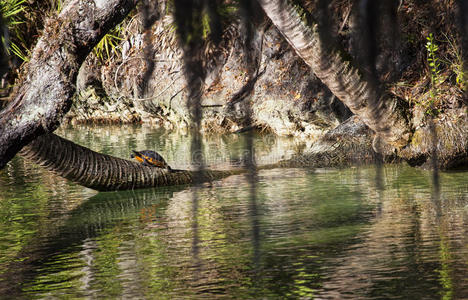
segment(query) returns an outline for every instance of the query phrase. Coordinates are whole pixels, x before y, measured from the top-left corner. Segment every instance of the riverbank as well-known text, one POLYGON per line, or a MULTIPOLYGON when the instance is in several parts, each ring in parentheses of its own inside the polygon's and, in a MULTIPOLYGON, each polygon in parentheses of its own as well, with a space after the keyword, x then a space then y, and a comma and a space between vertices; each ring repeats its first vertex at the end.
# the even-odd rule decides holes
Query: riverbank
MULTIPOLYGON (((265 130, 281 136, 318 137, 328 129, 334 127, 351 115, 350 111, 319 81, 279 34, 274 27, 270 26, 264 30, 256 33, 261 44, 258 49, 259 65, 254 78, 249 78, 245 66, 242 41, 239 30, 234 27, 224 35, 225 42, 212 58, 213 64, 207 73, 202 103, 203 113, 202 126, 206 132, 234 132, 249 127, 265 130), (246 110, 251 110, 251 116, 247 116, 246 110)), ((169 29, 173 21, 169 15, 156 24, 152 32, 152 40, 164 42, 155 44, 152 56, 156 66, 143 92, 141 88, 141 81, 147 65, 147 60, 142 57, 143 45, 137 42, 143 39, 142 34, 137 34, 122 45, 123 50, 121 55, 101 66, 90 56, 81 69, 78 81, 78 94, 73 108, 66 116, 68 123, 142 122, 168 128, 189 126, 190 122, 186 105, 187 92, 181 51, 177 46, 175 33, 169 29)))
MULTIPOLYGON (((347 119, 352 113, 317 78, 276 29, 267 19, 259 21, 251 42, 248 57, 245 51, 245 37, 237 15, 231 12, 231 22, 224 29, 221 42, 215 46, 209 39, 205 46, 206 74, 202 101, 203 115, 202 126, 205 131, 220 132, 234 132, 250 126, 283 136, 312 137, 317 138, 347 119), (249 58, 254 65, 247 65, 249 58)), ((125 30, 120 31, 122 40, 107 59, 101 59, 94 53, 89 56, 81 68, 77 83, 78 90, 73 109, 67 114, 66 119, 69 123, 134 122, 152 124, 166 128, 190 126, 190 119, 186 105, 187 93, 181 49, 178 44, 172 16, 166 13, 151 29, 147 40, 151 41, 151 49, 145 48, 144 35, 138 27, 139 18, 134 17, 125 23, 125 30), (143 83, 143 78, 150 67, 148 62, 155 63, 148 80, 143 83)), ((438 1, 436 7, 448 15, 444 18, 438 15, 426 19, 434 8, 424 4, 410 3, 399 6, 397 15, 401 31, 397 37, 398 47, 388 45, 389 41, 378 41, 380 54, 375 58, 379 79, 393 96, 404 100, 410 108, 408 118, 416 129, 426 122, 428 116, 440 117, 467 104, 462 94, 466 84, 459 38, 455 26, 456 12, 453 7, 438 1), (430 59, 438 60, 436 73, 429 67, 430 59), (427 22, 414 24, 414 20, 424 20, 427 22), (433 47, 431 52, 428 47, 429 43, 433 47)), ((353 32, 358 25, 353 7, 333 3, 330 18, 337 24, 341 24, 333 35, 349 53, 359 61, 359 44, 353 32)))
MULTIPOLYGON (((430 165, 432 159, 442 168, 454 168, 467 162, 467 104, 462 92, 466 89, 466 81, 454 8, 438 1, 437 9, 445 12, 447 16, 436 15, 428 19, 434 8, 425 4, 407 3, 398 7, 397 12, 399 34, 392 37, 394 45, 385 40, 375 40, 376 54, 372 59, 376 70, 368 70, 369 62, 360 57, 359 49, 365 49, 355 31, 359 24, 354 7, 334 3, 329 11, 333 26, 326 29, 353 59, 364 73, 369 73, 358 80, 368 95, 374 95, 370 86, 376 84, 384 97, 379 100, 381 106, 396 107, 395 118, 386 118, 387 109, 379 118, 377 108, 373 114, 368 97, 361 104, 366 109, 361 111, 350 102, 346 102, 361 119, 353 117, 350 111, 315 75, 266 17, 260 16, 252 21, 256 25, 248 40, 237 12, 233 12, 224 25, 221 40, 215 43, 208 34, 204 38, 203 66, 202 127, 203 132, 244 132, 250 130, 269 132, 279 136, 291 136, 303 141, 319 141, 310 149, 312 156, 321 153, 310 166, 321 164, 323 153, 337 157, 331 162, 350 163, 347 154, 358 150, 357 158, 374 158, 376 152, 387 158, 399 157, 414 165, 430 165), (358 135, 345 124, 359 123, 363 129, 358 135), (386 140, 385 134, 398 127, 391 138, 386 140), (428 22, 412 24, 413 20, 425 20, 428 22), (437 159, 431 157, 439 151, 437 159), (333 148, 338 144, 345 147, 333 148)), ((76 94, 72 110, 64 116, 68 123, 143 123, 170 129, 183 129, 192 125, 187 106, 188 92, 181 49, 178 44, 170 9, 163 6, 164 13, 148 31, 142 33, 139 15, 135 14, 122 23, 112 49, 105 55, 95 51, 87 57, 78 75, 76 94)), ((321 12, 309 7, 319 20, 321 12)), ((348 66, 342 60, 337 66, 348 66)), ((334 93, 340 95, 340 89, 335 89, 334 93)), ((333 87, 335 81, 326 83, 333 87)))

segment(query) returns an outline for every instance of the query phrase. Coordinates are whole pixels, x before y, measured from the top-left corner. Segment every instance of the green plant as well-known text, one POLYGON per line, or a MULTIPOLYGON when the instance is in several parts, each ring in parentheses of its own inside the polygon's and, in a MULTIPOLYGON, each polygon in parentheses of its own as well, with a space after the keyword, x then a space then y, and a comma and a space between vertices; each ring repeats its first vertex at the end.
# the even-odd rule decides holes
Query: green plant
POLYGON ((442 82, 442 78, 440 74, 441 70, 440 69, 440 62, 437 56, 437 52, 439 48, 435 41, 432 33, 426 38, 427 42, 425 46, 427 51, 427 60, 429 64, 431 83, 431 87, 429 92, 430 96, 428 103, 425 104, 426 112, 433 115, 436 111, 435 105, 440 93, 439 86, 442 82))
POLYGON ((10 55, 12 53, 24 61, 28 61, 29 50, 21 45, 24 40, 22 34, 18 25, 24 23, 21 16, 24 12, 26 8, 27 2, 26 0, 0 0, 0 11, 2 19, 2 24, 7 27, 9 32, 13 34, 12 39, 8 37, 4 36, 1 37, 3 45, 10 55), (20 42, 20 44, 16 43, 12 41, 13 38, 20 42))
POLYGON ((20 46, 13 42, 11 42, 9 46, 9 52, 11 52, 14 54, 23 61, 28 62, 29 60, 30 51, 27 49, 22 50, 20 46))
POLYGON ((450 52, 452 59, 446 57, 446 62, 450 67, 456 76, 456 83, 458 87, 462 90, 466 90, 468 87, 467 79, 468 81, 468 76, 467 72, 464 67, 464 62, 460 47, 457 47, 457 43, 455 39, 451 37, 444 33, 444 35, 450 47, 450 52))
POLYGON ((55 6, 55 9, 58 14, 62 9, 63 5, 62 0, 56 0, 55 4, 54 2, 55 6))
POLYGON ((23 4, 27 1, 25 0, 0 0, 0 11, 2 15, 3 21, 2 19, 3 23, 4 24, 10 28, 11 28, 15 25, 17 25, 23 23, 18 17, 20 13, 24 11, 25 7, 23 4))
POLYGON ((123 39, 120 36, 120 32, 118 31, 113 30, 113 31, 105 35, 98 44, 94 47, 94 52, 97 57, 102 60, 106 60, 110 58, 113 52, 114 53, 118 53, 119 49, 118 44, 119 46, 119 42, 123 39))

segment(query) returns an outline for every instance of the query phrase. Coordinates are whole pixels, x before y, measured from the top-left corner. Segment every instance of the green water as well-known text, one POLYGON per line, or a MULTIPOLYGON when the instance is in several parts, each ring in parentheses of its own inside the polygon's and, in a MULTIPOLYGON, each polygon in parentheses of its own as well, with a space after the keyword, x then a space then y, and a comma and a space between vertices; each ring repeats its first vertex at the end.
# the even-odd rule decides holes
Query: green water
MULTIPOLYGON (((260 171, 254 186, 243 175, 233 176, 197 188, 184 186, 136 191, 99 193, 73 184, 17 157, 0 172, 0 299, 215 299, 468 299, 468 172, 441 173, 439 193, 433 184, 431 172, 400 165, 343 169, 280 169, 260 171)), ((98 151, 128 158, 131 149, 157 149, 172 167, 190 168, 190 137, 182 134, 143 127, 108 126, 104 127, 80 127, 61 129, 59 134, 98 151)), ((212 135, 205 138, 204 156, 209 167, 224 168, 239 164, 246 149, 243 135, 212 135)), ((286 158, 304 147, 292 140, 260 135, 255 137, 256 160, 260 164, 286 158)))

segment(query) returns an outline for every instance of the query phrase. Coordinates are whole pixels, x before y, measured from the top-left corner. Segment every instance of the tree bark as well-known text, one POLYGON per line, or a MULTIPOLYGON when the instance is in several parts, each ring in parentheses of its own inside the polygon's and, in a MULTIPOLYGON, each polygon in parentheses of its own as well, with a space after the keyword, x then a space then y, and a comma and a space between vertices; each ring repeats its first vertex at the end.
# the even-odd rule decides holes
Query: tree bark
POLYGON ((245 172, 241 169, 229 171, 211 170, 194 171, 184 170, 169 170, 160 168, 145 166, 137 162, 98 153, 53 134, 46 134, 39 137, 23 148, 20 153, 24 157, 65 178, 79 184, 93 189, 102 191, 123 190, 185 184, 210 181, 245 172))
POLYGON ((258 0, 266 14, 298 54, 312 69, 316 75, 330 90, 336 96, 349 107, 352 112, 360 117, 365 124, 381 137, 387 143, 397 148, 406 146, 411 136, 411 127, 407 118, 407 108, 404 102, 398 99, 393 99, 387 94, 379 95, 374 86, 364 78, 363 73, 358 67, 354 66, 348 54, 341 50, 328 39, 324 39, 319 30, 317 23, 307 11, 297 5, 293 4, 291 0, 258 0))
POLYGON ((57 18, 48 20, 43 34, 34 48, 30 61, 21 74, 22 82, 17 83, 17 87, 13 93, 12 101, 5 109, 0 112, 0 170, 22 148, 38 136, 55 130, 70 107, 72 102, 72 97, 75 92, 75 83, 80 66, 86 57, 107 31, 122 21, 129 12, 135 7, 138 0, 96 0, 90 1, 70 0, 57 18))

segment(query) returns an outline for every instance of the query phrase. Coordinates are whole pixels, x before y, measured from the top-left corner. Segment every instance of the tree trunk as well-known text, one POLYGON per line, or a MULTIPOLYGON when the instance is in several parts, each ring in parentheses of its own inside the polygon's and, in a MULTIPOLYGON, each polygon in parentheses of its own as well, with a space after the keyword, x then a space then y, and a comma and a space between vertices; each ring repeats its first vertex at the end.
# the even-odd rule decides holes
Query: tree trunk
POLYGON ((53 134, 47 134, 39 137, 23 148, 20 153, 24 157, 67 179, 84 186, 101 191, 124 190, 186 184, 210 181, 245 172, 240 169, 232 171, 205 170, 201 171, 175 170, 170 171, 166 169, 145 166, 137 162, 98 153, 53 134))
POLYGON ((22 82, 17 83, 11 102, 5 109, 0 112, 0 169, 25 145, 41 134, 53 132, 60 123, 63 117, 70 107, 75 89, 75 83, 80 66, 86 57, 107 31, 123 20, 128 13, 135 7, 138 0, 98 0, 90 1, 70 0, 57 18, 48 20, 43 34, 34 49, 30 61, 23 71, 21 76, 22 82))
POLYGON ((348 54, 341 50, 330 41, 322 37, 317 24, 306 10, 288 0, 259 0, 260 5, 268 16, 305 63, 309 65, 318 78, 329 88, 331 92, 350 108, 352 112, 360 117, 364 123, 381 137, 389 144, 397 148, 406 146, 411 136, 411 128, 407 117, 407 109, 405 103, 398 99, 393 99, 387 94, 380 96, 369 82, 365 80, 362 72, 352 64, 348 54))

